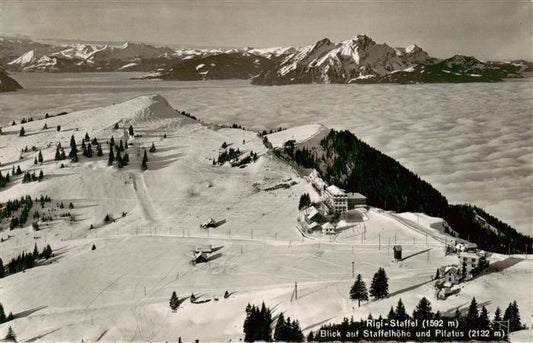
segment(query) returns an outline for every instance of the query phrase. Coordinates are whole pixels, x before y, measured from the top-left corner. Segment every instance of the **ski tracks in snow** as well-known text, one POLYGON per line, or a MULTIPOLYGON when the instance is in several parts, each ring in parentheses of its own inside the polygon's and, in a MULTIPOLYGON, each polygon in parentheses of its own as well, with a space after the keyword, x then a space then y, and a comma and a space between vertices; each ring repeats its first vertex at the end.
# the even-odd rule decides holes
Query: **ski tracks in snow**
POLYGON ((148 192, 148 189, 143 175, 138 173, 130 172, 129 174, 133 182, 133 186, 137 196, 138 202, 141 208, 144 218, 148 221, 152 223, 157 222, 157 215, 152 203, 152 200, 148 192))

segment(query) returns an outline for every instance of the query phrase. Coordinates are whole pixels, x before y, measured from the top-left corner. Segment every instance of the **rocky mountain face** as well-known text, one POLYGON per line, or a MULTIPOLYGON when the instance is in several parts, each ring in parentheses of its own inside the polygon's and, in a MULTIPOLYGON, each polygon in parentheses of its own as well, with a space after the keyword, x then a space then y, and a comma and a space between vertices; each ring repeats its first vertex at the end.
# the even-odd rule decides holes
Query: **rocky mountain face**
POLYGON ((18 40, 2 38, 0 42, 0 61, 7 69, 15 71, 44 72, 76 72, 99 71, 149 71, 159 68, 164 68, 172 64, 174 50, 166 47, 155 47, 151 45, 126 43, 120 46, 85 44, 50 45, 26 40, 18 40))
POLYGON ((449 59, 441 60, 430 57, 427 52, 415 45, 404 48, 393 48, 385 44, 378 44, 366 35, 358 35, 352 39, 335 43, 326 38, 312 45, 300 49, 264 70, 251 81, 255 84, 266 85, 279 85, 305 83, 404 83, 427 82, 477 82, 498 81, 506 77, 519 77, 524 66, 511 63, 500 63, 482 62, 472 57, 461 56, 457 55, 449 59))
POLYGON ((12 71, 37 72, 85 72, 98 71, 102 72, 127 71, 158 72, 157 75, 167 79, 189 80, 212 79, 250 78, 256 75, 268 64, 272 61, 276 61, 278 57, 294 50, 293 48, 280 48, 258 49, 251 48, 237 49, 173 49, 166 47, 156 47, 148 44, 128 43, 121 45, 73 44, 54 45, 19 39, 0 38, 0 64, 12 71), (204 69, 197 66, 201 64, 205 64, 204 69))
POLYGON ((172 67, 164 71, 157 77, 167 80, 180 80, 184 81, 214 79, 212 80, 235 79, 249 79, 260 73, 263 69, 272 64, 272 60, 264 57, 247 53, 237 52, 230 52, 210 55, 206 56, 201 55, 191 58, 179 61, 172 67))
POLYGON ((17 81, 12 78, 1 68, 0 69, 0 92, 5 92, 14 91, 18 89, 22 89, 22 87, 17 81))
POLYGON ((480 61, 476 58, 458 55, 442 60, 432 57, 420 47, 413 45, 403 48, 394 48, 384 43, 378 44, 366 35, 358 35, 349 40, 333 42, 326 38, 311 45, 299 48, 279 48, 256 49, 252 48, 234 49, 183 49, 177 50, 166 47, 156 47, 148 44, 128 43, 121 45, 71 44, 53 45, 24 40, 0 38, 0 64, 13 71, 45 72, 134 71, 151 72, 145 78, 159 78, 168 80, 251 79, 254 85, 281 85, 307 83, 418 83, 441 82, 491 82, 510 77, 521 77, 522 72, 531 69, 531 64, 523 61, 501 63, 480 61))
POLYGON ((492 82, 500 81, 505 78, 521 77, 524 66, 511 63, 482 62, 473 57, 457 55, 436 63, 432 63, 428 64, 418 63, 406 69, 394 71, 385 75, 371 75, 365 78, 361 77, 349 80, 350 83, 440 83, 492 82))

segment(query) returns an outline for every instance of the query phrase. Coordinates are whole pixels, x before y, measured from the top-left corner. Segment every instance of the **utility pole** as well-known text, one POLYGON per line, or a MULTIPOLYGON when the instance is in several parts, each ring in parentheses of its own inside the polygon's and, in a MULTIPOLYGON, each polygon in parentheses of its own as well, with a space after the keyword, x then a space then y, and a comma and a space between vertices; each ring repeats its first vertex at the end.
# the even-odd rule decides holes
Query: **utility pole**
POLYGON ((380 252, 380 245, 381 247, 380 238, 380 234, 378 234, 378 249, 380 252))
POLYGON ((354 264, 356 262, 352 261, 352 277, 355 277, 355 273, 354 264))

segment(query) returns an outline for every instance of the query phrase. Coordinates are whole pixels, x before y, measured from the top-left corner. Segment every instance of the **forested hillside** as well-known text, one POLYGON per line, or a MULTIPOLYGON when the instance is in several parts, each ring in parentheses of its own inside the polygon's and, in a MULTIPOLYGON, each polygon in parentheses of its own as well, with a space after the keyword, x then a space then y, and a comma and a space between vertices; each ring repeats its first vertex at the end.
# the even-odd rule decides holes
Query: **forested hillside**
POLYGON ((369 205, 399 212, 423 212, 432 216, 444 218, 461 237, 475 242, 483 249, 502 253, 532 251, 533 239, 518 232, 513 228, 476 207, 469 205, 449 205, 447 199, 431 185, 390 157, 382 153, 359 139, 349 131, 331 131, 320 143, 320 147, 308 148, 284 149, 295 162, 304 167, 317 169, 327 182, 353 192, 359 192, 365 195, 369 205))

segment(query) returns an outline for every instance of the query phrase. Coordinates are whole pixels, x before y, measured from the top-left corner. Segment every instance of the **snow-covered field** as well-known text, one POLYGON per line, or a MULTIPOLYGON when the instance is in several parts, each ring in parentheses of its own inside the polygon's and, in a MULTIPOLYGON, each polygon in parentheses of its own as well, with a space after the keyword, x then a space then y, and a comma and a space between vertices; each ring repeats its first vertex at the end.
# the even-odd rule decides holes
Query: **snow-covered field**
MULTIPOLYGON (((445 301, 438 301, 430 281, 438 266, 459 262, 457 256, 444 256, 445 235, 430 226, 440 219, 410 213, 399 216, 373 208, 369 210, 364 225, 345 231, 334 240, 302 238, 296 228, 299 196, 306 191, 316 197, 312 187, 290 167, 268 152, 255 132, 202 124, 180 115, 159 95, 139 97, 119 104, 76 112, 45 120, 49 129, 43 130, 44 120, 24 124, 26 135, 19 138, 20 125, 5 127, 0 138, 1 173, 19 164, 23 170, 44 169, 44 181, 22 184, 20 175, 0 192, 1 203, 28 194, 32 196, 50 195, 52 207, 58 202, 73 203, 74 222, 57 220, 39 231, 32 231, 30 219, 24 228, 1 232, 0 255, 4 263, 23 251, 50 244, 56 256, 52 263, 35 267, 0 280, 0 300, 6 311, 15 313, 16 320, 0 325, 0 337, 5 336, 8 326, 12 326, 20 341, 177 341, 180 336, 184 341, 219 342, 242 338, 246 304, 264 302, 277 314, 281 312, 298 319, 306 334, 327 322, 340 322, 344 316, 365 317, 370 313, 386 315, 390 307, 401 298, 410 312, 423 295, 429 298, 434 309, 444 312, 466 307, 473 296, 493 313, 497 305, 504 310, 510 301, 517 300, 524 323, 531 325, 533 260, 523 260, 502 272, 484 276, 463 285, 461 292, 445 301), (353 281, 352 262, 367 284, 381 265, 389 277, 390 298, 365 303, 359 308, 347 296, 353 281), (103 143, 104 157, 90 159, 80 155, 79 163, 54 161, 55 144, 60 141, 68 154, 71 134, 79 144, 86 132, 103 143), (115 141, 126 138, 128 125, 134 126, 136 136, 129 138, 130 164, 121 170, 107 165, 107 141, 113 135, 115 141), (255 151, 260 159, 242 168, 213 165, 223 142, 244 152, 255 151), (205 264, 191 265, 194 249, 199 243, 222 247, 219 257, 205 264), (195 305, 187 299, 174 314, 169 307, 169 299, 173 290, 183 299, 193 293, 210 302, 195 305), (42 166, 32 164, 37 152, 20 153, 25 146, 41 149, 45 160, 42 166), (393 262, 392 244, 402 244, 404 257, 413 256, 401 262, 393 262), (148 154, 148 171, 140 171, 142 154, 154 142, 157 152, 148 154), (228 220, 224 225, 206 230, 199 226, 210 218, 228 220), (289 188, 267 189, 291 181, 297 182, 289 188), (298 285, 298 299, 290 301, 296 281, 298 285), (104 226, 105 214, 118 219, 104 226), (504 293, 510 286, 517 291, 504 293), (224 299, 225 290, 232 295, 224 299)), ((320 131, 320 125, 279 133, 280 142, 289 137, 303 142, 320 131), (293 132, 298 136, 283 136, 293 132)))

